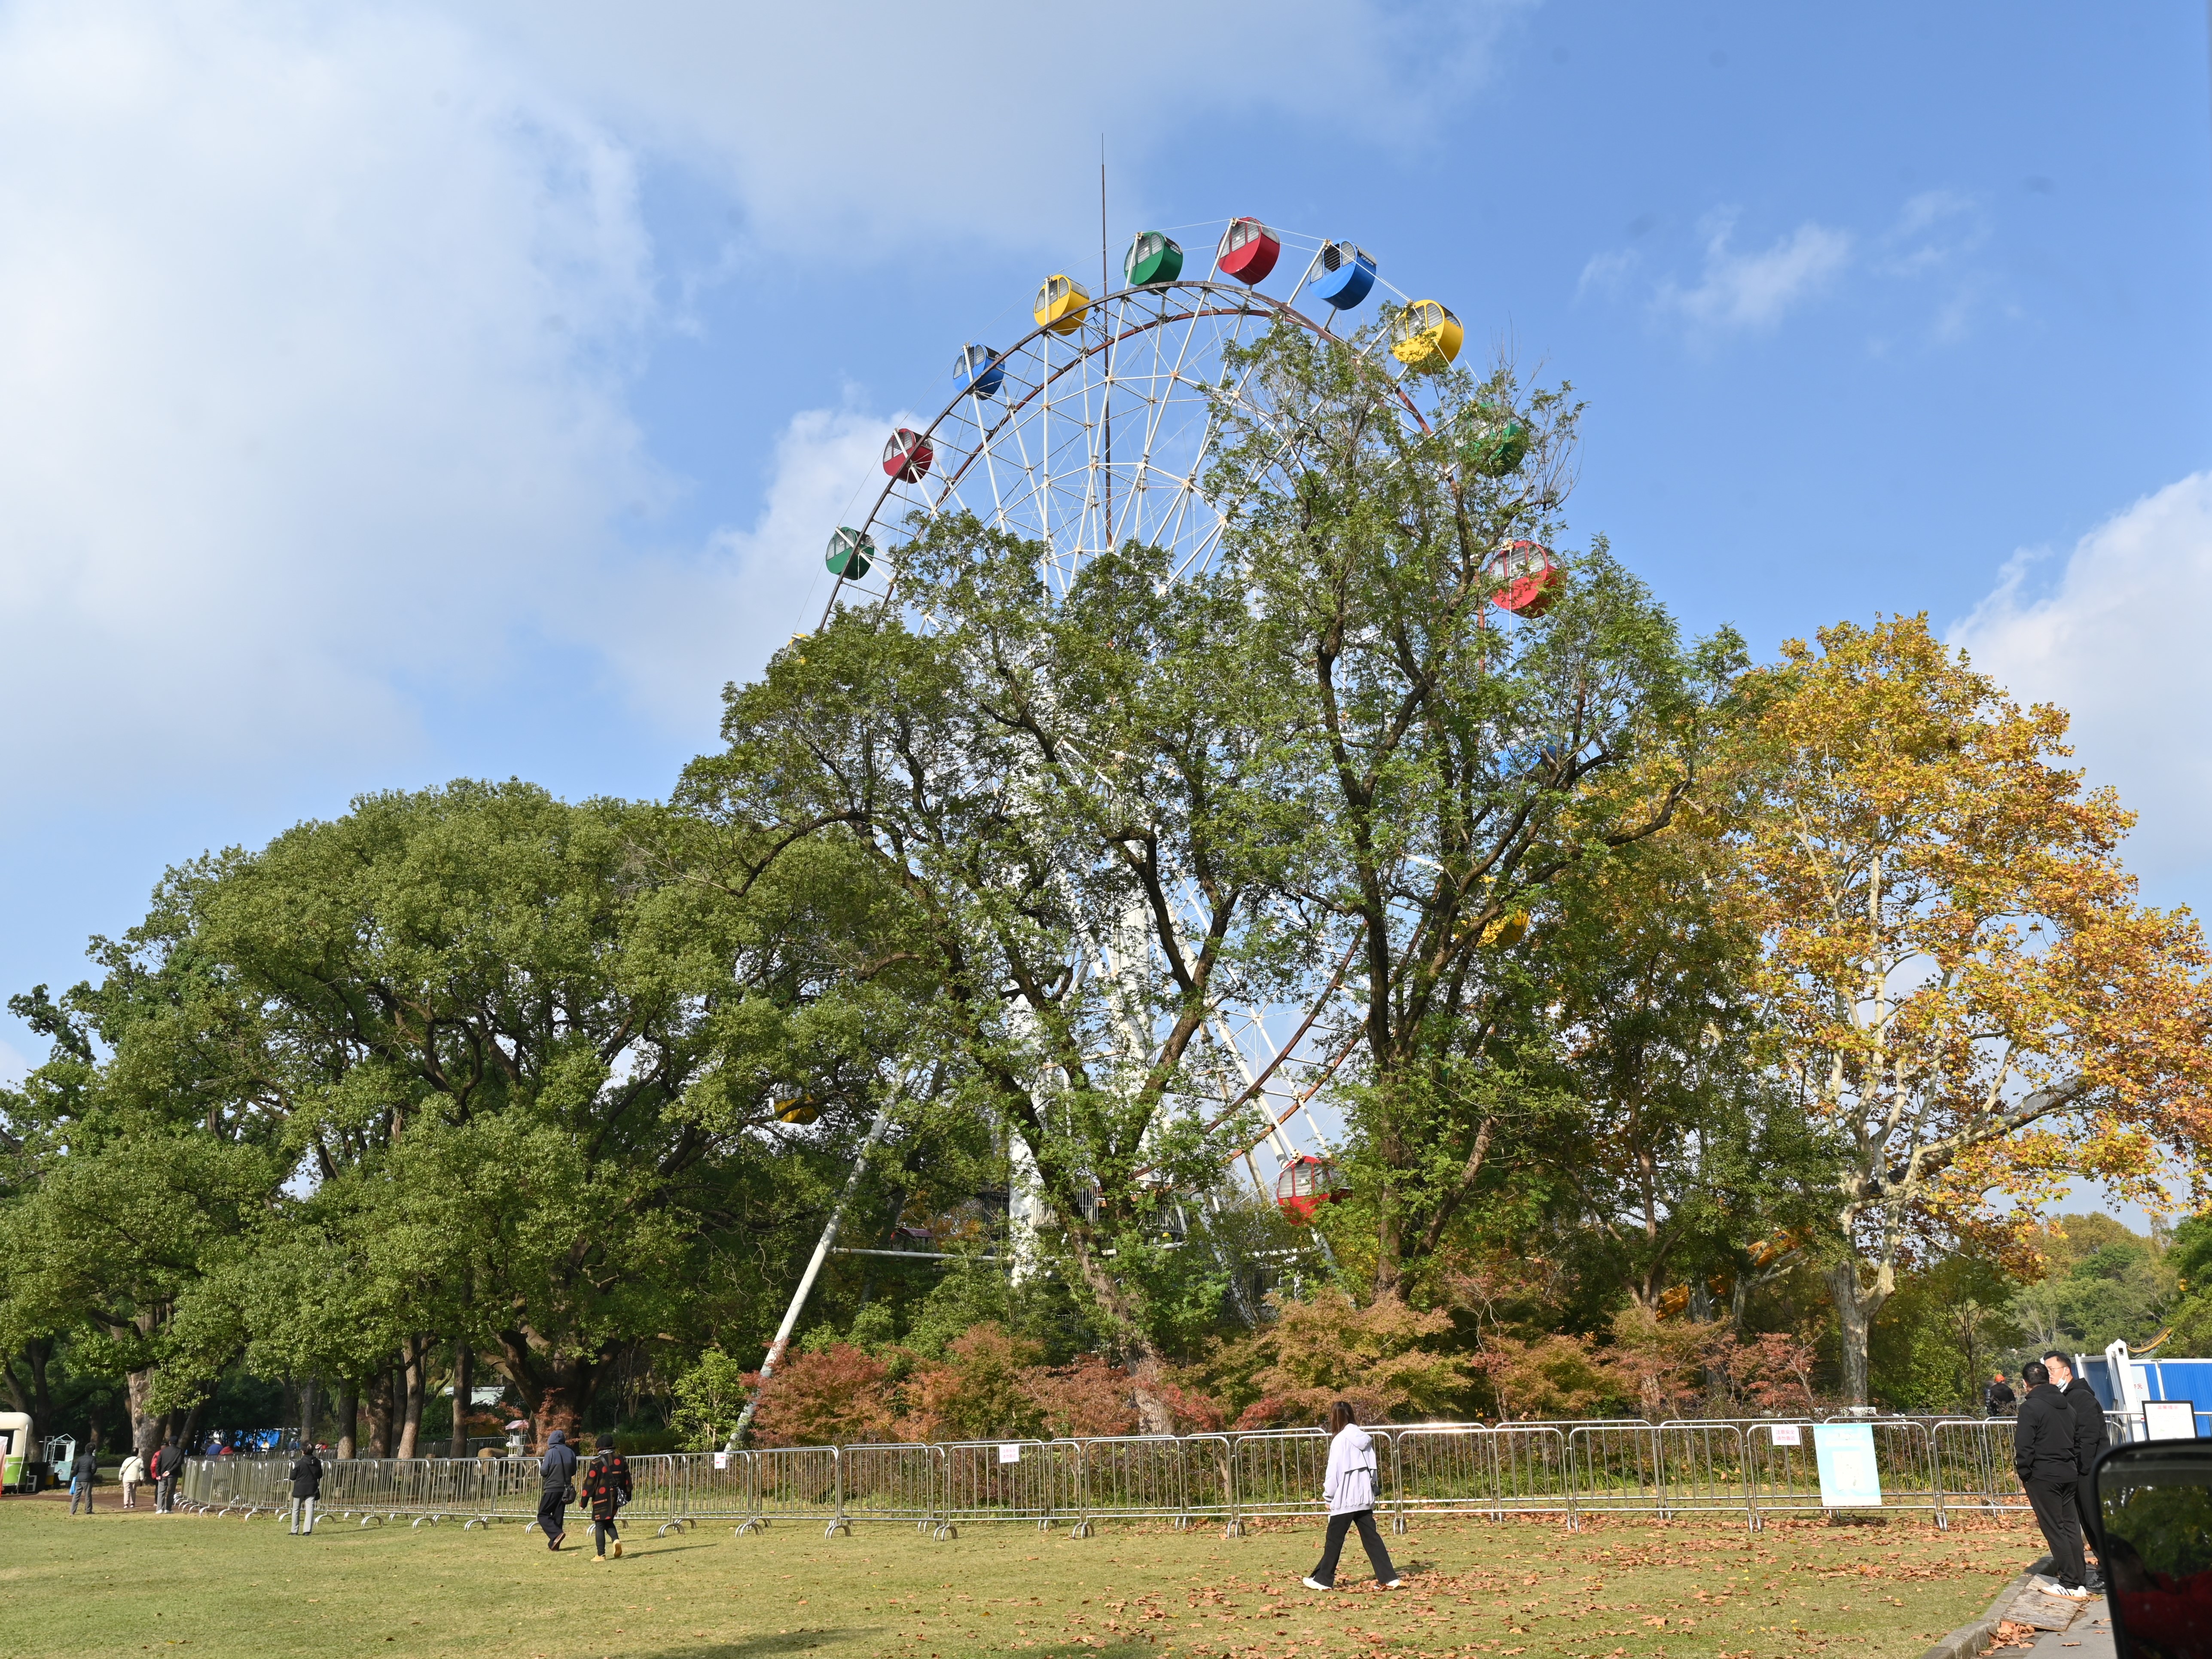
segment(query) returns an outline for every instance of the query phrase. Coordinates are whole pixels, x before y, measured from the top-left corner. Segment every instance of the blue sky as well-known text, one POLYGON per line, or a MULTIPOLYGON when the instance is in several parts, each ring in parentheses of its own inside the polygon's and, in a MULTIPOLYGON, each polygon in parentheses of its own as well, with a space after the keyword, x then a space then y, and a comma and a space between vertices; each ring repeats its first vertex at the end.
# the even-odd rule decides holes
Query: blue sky
MULTIPOLYGON (((2212 125, 2203 7, 1868 6, 1313 3, 1058 12, 1024 5, 748 7, 701 3, 134 4, 0 5, 0 984, 73 981, 87 935, 130 925, 165 865, 341 810, 356 793, 476 775, 532 777, 565 794, 656 795, 714 734, 718 689, 809 621, 822 544, 896 413, 936 406, 957 345, 1012 335, 1042 274, 1096 267, 1097 145, 1108 149, 1111 235, 1257 215, 1368 246, 1398 287, 1450 303, 1472 338, 1588 398, 1575 532, 1605 534, 1694 630, 1733 622, 1762 653, 1833 618, 1923 610, 2018 690, 2076 709, 2083 762, 2144 811, 2135 856, 2155 898, 2212 899, 2212 775, 2197 729, 2211 690, 2212 125)), ((0 1073, 39 1047, 0 1020, 0 1073)))

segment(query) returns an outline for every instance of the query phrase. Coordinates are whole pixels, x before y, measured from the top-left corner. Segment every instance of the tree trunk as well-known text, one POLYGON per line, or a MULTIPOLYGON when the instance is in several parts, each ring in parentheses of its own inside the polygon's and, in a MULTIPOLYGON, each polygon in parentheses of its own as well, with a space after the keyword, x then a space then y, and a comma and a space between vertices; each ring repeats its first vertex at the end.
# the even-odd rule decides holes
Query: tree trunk
POLYGON ((1871 1320, 1881 1300, 1862 1288, 1856 1259, 1850 1258, 1831 1269, 1829 1277, 1839 1327, 1839 1356, 1843 1395, 1847 1404, 1863 1406, 1868 1403, 1869 1379, 1869 1336, 1871 1320))
POLYGON ((366 1402, 369 1421, 369 1455, 376 1460, 392 1456, 394 1419, 393 1376, 389 1366, 381 1369, 372 1377, 366 1402))
POLYGON ((316 1429, 318 1423, 319 1376, 312 1375, 301 1383, 301 1445, 303 1452, 313 1449, 316 1443, 316 1429))
POLYGON ((538 1447, 544 1447, 552 1431, 560 1428, 574 1440, 580 1420, 590 1403, 605 1355, 555 1354, 532 1346, 526 1331, 509 1330, 501 1332, 502 1370, 521 1396, 523 1412, 531 1419, 538 1447))
POLYGON ((1070 1225, 1066 1235, 1079 1272, 1086 1285, 1116 1328, 1115 1336, 1127 1359, 1133 1385, 1132 1395, 1139 1419, 1139 1432, 1150 1435, 1171 1435, 1176 1432, 1172 1414, 1160 1390, 1164 1367, 1163 1357, 1142 1329, 1127 1291, 1096 1256, 1087 1226, 1070 1225))
POLYGON ((348 1379, 341 1382, 336 1407, 337 1458, 343 1461, 352 1461, 357 1455, 357 1431, 359 1404, 359 1386, 354 1380, 348 1379))
POLYGON ((403 1349, 404 1407, 396 1455, 404 1460, 418 1455, 422 1413, 425 1402, 429 1343, 426 1336, 408 1337, 403 1349))
POLYGON ((155 1367, 125 1373, 125 1401, 130 1418, 133 1446, 142 1459, 149 1459, 155 1448, 161 1443, 165 1413, 155 1413, 148 1406, 156 1374, 155 1367))
POLYGON ((473 1384, 471 1349, 465 1339, 455 1343, 453 1370, 453 1408, 449 1455, 454 1458, 465 1458, 468 1455, 468 1414, 471 1409, 473 1384))

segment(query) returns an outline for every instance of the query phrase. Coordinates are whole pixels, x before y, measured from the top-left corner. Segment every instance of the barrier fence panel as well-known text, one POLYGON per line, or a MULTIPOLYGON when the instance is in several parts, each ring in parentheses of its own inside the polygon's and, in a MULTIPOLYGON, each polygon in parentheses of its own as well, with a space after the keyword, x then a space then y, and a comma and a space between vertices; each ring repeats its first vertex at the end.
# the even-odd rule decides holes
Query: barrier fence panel
POLYGON ((1665 1514, 1723 1511, 1741 1514, 1748 1525, 1750 1515, 1743 1433, 1735 1424, 1714 1421, 1675 1420, 1662 1424, 1656 1431, 1665 1514))
MULTIPOLYGON (((1231 1534, 1242 1532, 1242 1521, 1261 1515, 1283 1514, 1326 1515, 1327 1504, 1323 1493, 1331 1437, 1324 1430, 1273 1431, 1235 1436, 1233 1441, 1231 1534)), ((1386 1508, 1391 1504, 1392 1455, 1387 1436, 1378 1433, 1376 1437, 1377 1508, 1386 1508)))
POLYGON ((755 1461, 762 1453, 741 1450, 694 1454, 686 1458, 686 1518, 694 1522, 708 1520, 750 1522, 759 1511, 755 1486, 755 1461))
POLYGON ((1508 1425, 1496 1427, 1467 1426, 1413 1427, 1399 1431, 1394 1437, 1396 1468, 1395 1484, 1398 1514, 1480 1513, 1498 1519, 1510 1514, 1559 1514, 1572 1521, 1574 1513, 1566 1437, 1554 1425, 1508 1425))
POLYGON ((825 1534, 844 1527, 838 1449, 834 1447, 766 1448, 752 1453, 754 1503, 751 1513, 738 1530, 741 1533, 780 1519, 825 1522, 825 1534))
POLYGON ((1956 1419, 1936 1423, 1932 1433, 1937 1474, 1947 1510, 1967 1510, 1995 1514, 2027 1510, 2028 1502, 2013 1463, 2014 1422, 2004 1419, 1956 1419))
POLYGON ((1184 1440, 1172 1435, 1095 1437, 1080 1443, 1080 1515, 1076 1531, 1077 1536, 1090 1536, 1097 1522, 1103 1519, 1165 1518, 1186 1527, 1193 1518, 1184 1440))
POLYGON ((1232 1440, 1226 1434, 1195 1434, 1181 1437, 1182 1450, 1182 1478, 1190 1516, 1222 1519, 1225 1528, 1236 1526, 1236 1463, 1232 1440))
POLYGON ((1648 1423, 1609 1422, 1575 1425, 1568 1433, 1573 1501, 1577 1513, 1663 1513, 1664 1502, 1658 1430, 1648 1423))
POLYGON ((1915 1419, 1883 1419, 1872 1422, 1878 1472, 1885 1508, 1925 1509, 1933 1511, 1940 1525, 1947 1525, 1932 1440, 1927 1423, 1915 1419))
POLYGON ((959 1522, 1020 1520, 1047 1528, 1054 1518, 1080 1519, 1079 1444, 1073 1441, 1010 1440, 940 1444, 940 1488, 937 1530, 939 1536, 952 1536, 959 1522))
POLYGON ((1792 1422, 1763 1422, 1751 1425, 1745 1436, 1748 1492, 1753 1526, 1758 1526, 1761 1514, 1818 1511, 1823 1508, 1818 1476, 1813 1422, 1802 1420, 1792 1422))
POLYGON ((930 1530, 937 1522, 938 1455, 933 1446, 916 1443, 846 1445, 841 1449, 844 1491, 844 1514, 848 1520, 896 1520, 930 1530))
MULTIPOLYGON (((625 1458, 631 1475, 632 1498, 619 1512, 619 1521, 654 1527, 660 1535, 689 1522, 689 1455, 655 1454, 625 1458)), ((578 1469, 577 1480, 580 1489, 589 1462, 578 1469)))

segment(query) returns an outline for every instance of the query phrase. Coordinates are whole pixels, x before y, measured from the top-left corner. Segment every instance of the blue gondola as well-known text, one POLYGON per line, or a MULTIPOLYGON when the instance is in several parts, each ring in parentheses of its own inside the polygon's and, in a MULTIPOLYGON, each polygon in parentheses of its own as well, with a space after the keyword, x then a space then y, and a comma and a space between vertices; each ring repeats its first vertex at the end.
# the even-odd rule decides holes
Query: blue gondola
POLYGON ((1005 372, 1003 361, 995 351, 985 345, 972 343, 964 347, 956 362, 956 381, 963 392, 987 398, 995 396, 1002 386, 1005 372))
POLYGON ((1365 252, 1347 242, 1330 241, 1322 246, 1310 286, 1315 295, 1337 310, 1347 310, 1359 304, 1373 289, 1376 269, 1375 262, 1365 252))

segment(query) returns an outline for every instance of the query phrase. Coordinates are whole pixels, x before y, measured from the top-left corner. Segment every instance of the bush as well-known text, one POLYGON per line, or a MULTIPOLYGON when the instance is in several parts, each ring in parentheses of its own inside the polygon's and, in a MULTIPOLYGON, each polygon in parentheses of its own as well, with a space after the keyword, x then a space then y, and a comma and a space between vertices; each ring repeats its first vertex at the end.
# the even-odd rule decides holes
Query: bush
MULTIPOLYGON (((822 1352, 791 1352, 761 1391, 760 1403, 752 1423, 758 1439, 765 1445, 811 1445, 872 1441, 886 1437, 892 1431, 893 1415, 887 1385, 890 1372, 883 1362, 847 1344, 838 1343, 822 1352)), ((757 1383, 757 1373, 746 1380, 757 1383)))
POLYGON ((1449 1314, 1416 1310, 1391 1299, 1363 1308, 1332 1288, 1303 1302, 1269 1297, 1278 1314, 1273 1322, 1224 1350, 1219 1364, 1232 1397, 1246 1402, 1235 1421, 1240 1429, 1320 1422, 1334 1400, 1346 1399, 1363 1422, 1386 1422, 1400 1417, 1447 1413, 1468 1387, 1470 1365, 1465 1355, 1437 1352, 1427 1345, 1452 1326, 1449 1314))

